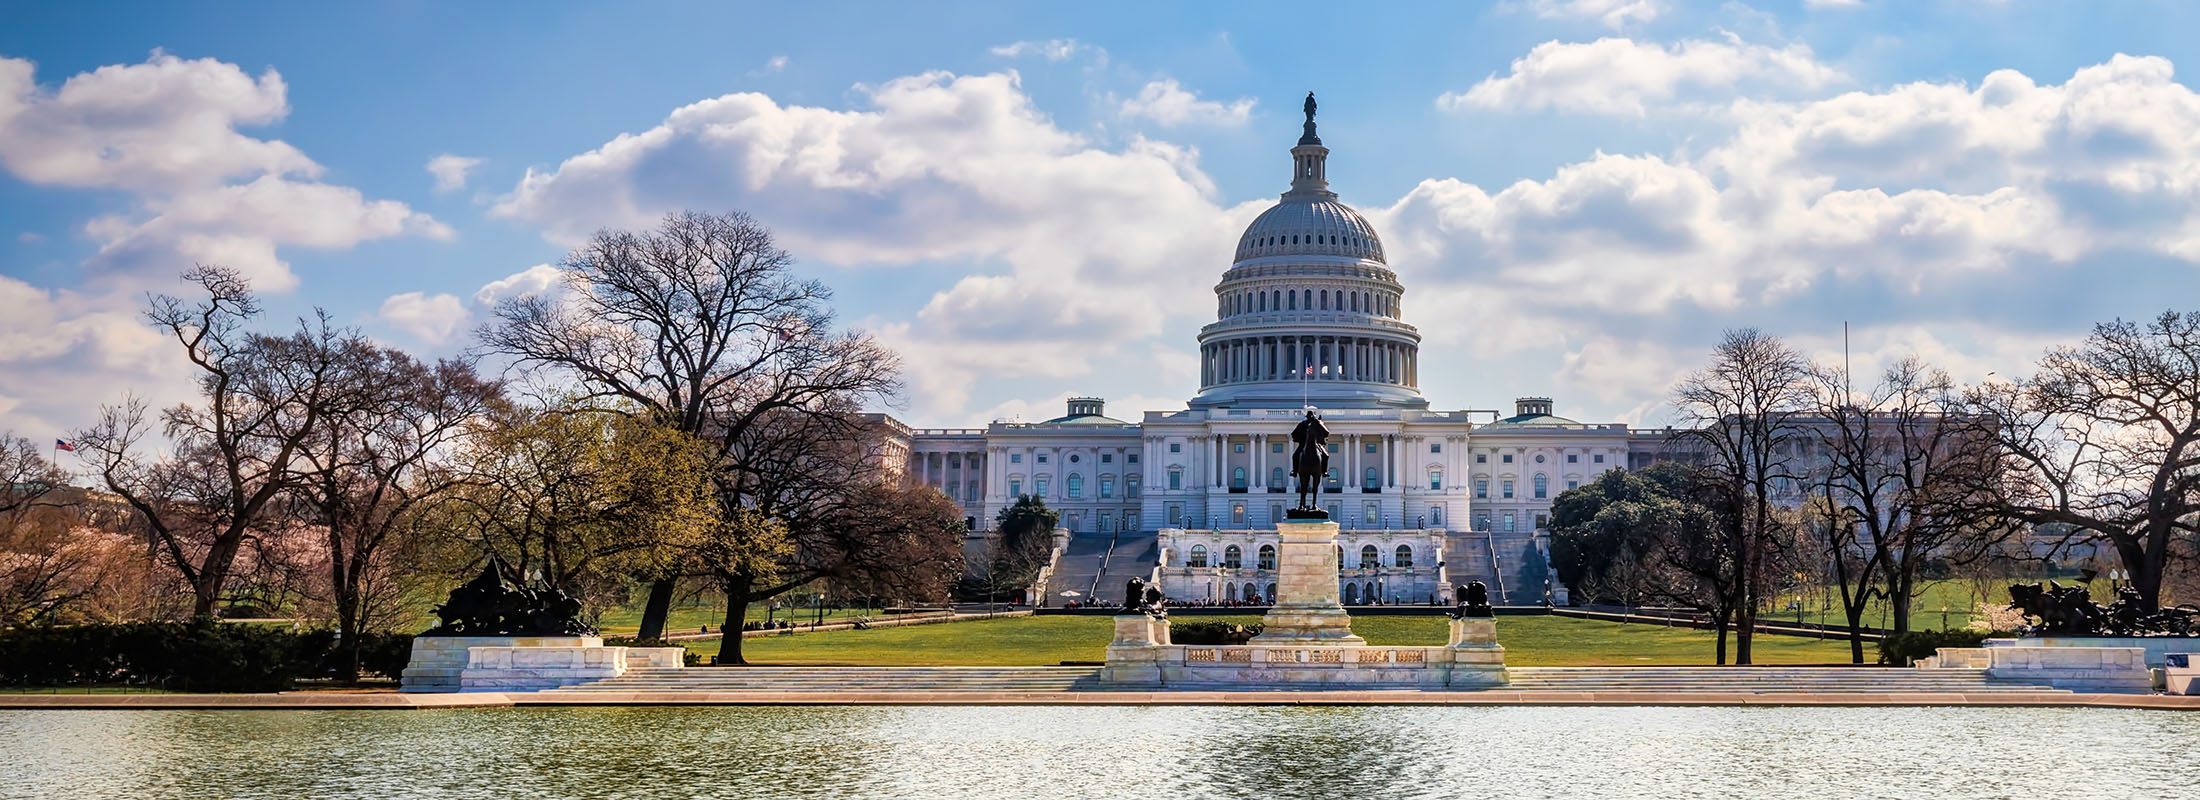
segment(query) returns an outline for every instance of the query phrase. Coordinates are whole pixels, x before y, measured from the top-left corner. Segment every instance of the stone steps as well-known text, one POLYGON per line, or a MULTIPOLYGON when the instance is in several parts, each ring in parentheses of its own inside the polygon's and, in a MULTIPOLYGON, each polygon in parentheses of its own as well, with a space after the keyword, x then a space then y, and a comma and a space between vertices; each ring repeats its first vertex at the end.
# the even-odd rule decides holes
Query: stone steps
MULTIPOLYGON (((1945 693, 2066 692, 2046 686, 1994 680, 1980 670, 1945 669, 1927 671, 1885 668, 1645 667, 1517 667, 1509 670, 1512 682, 1500 691, 1796 693, 1821 694, 1864 693, 1945 693)), ((1096 680, 1096 667, 698 667, 694 668, 635 668, 620 677, 551 690, 559 692, 619 691, 642 692, 770 691, 776 692, 896 691, 917 692, 1038 692, 1107 690, 1096 680)))
POLYGON ((1622 667, 1600 668, 1563 667, 1511 668, 1509 690, 1548 691, 1739 692, 1855 693, 1860 692, 2056 692, 2052 687, 1989 678, 1983 670, 1948 669, 1927 671, 1885 668, 1830 667, 1824 668, 1710 667, 1622 667))

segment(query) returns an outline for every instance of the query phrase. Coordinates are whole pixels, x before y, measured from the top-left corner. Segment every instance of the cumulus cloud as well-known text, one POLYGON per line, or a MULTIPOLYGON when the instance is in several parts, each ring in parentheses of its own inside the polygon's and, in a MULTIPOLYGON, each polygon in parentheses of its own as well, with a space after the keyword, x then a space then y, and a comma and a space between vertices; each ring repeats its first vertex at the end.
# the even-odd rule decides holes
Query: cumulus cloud
POLYGON ((1539 18, 1570 20, 1594 20, 1610 28, 1620 28, 1631 22, 1647 22, 1659 16, 1663 10, 1663 4, 1657 0, 1528 0, 1524 8, 1539 18))
POLYGON ((985 265, 932 298, 897 335, 916 375, 920 403, 959 404, 973 377, 1001 369, 1076 369, 1156 330, 1170 315, 1212 305, 1199 298, 1208 276, 1181 264, 1226 262, 1234 235, 1255 210, 1220 207, 1192 149, 1141 138, 1108 150, 1056 125, 1033 107, 1014 73, 975 75, 925 73, 863 88, 867 108, 848 110, 782 105, 761 94, 731 94, 683 106, 649 130, 623 135, 546 171, 533 170, 491 210, 494 215, 539 225, 554 242, 574 242, 600 227, 645 227, 669 211, 686 208, 745 208, 756 212, 800 257, 855 267, 953 260, 985 265), (1015 347, 999 343, 1012 331, 1015 347))
POLYGON ((1464 91, 1439 96, 1438 105, 1449 110, 1490 109, 1517 111, 1552 110, 1604 114, 1643 115, 1649 108, 1703 93, 1724 93, 1743 88, 1771 89, 1783 92, 1814 91, 1847 80, 1841 72, 1816 60, 1808 46, 1797 44, 1777 48, 1741 42, 1692 40, 1665 45, 1609 36, 1587 43, 1544 42, 1511 63, 1508 74, 1491 76, 1464 91))
POLYGON ((1811 9, 1848 8, 1862 7, 1862 0, 1804 0, 1804 6, 1811 9))
POLYGON ((84 263, 80 287, 43 287, 1 278, 0 340, 15 342, 0 359, 0 410, 27 421, 16 428, 58 434, 89 421, 99 402, 116 400, 126 389, 159 406, 182 398, 189 389, 175 358, 137 313, 146 291, 172 291, 175 274, 195 262, 238 268, 262 291, 284 292, 299 282, 281 253, 287 248, 343 249, 367 240, 398 236, 451 237, 448 226, 397 201, 368 199, 354 188, 319 181, 323 168, 286 142, 250 136, 238 128, 277 122, 288 113, 287 86, 272 68, 254 76, 233 65, 210 59, 185 60, 156 50, 144 63, 106 66, 66 78, 58 87, 40 87, 31 61, 0 57, 0 169, 30 185, 119 191, 128 205, 83 223, 81 231, 98 249, 84 263))
POLYGON ((471 298, 479 306, 492 307, 501 302, 536 296, 559 287, 563 280, 563 274, 559 269, 548 264, 539 264, 483 285, 471 298))
POLYGON ((439 193, 445 193, 465 188, 471 172, 483 162, 480 158, 459 156, 451 154, 441 154, 429 160, 425 166, 426 171, 434 177, 434 190, 439 193))
POLYGON ((424 342, 431 344, 443 343, 466 322, 469 313, 458 298, 449 294, 429 295, 416 291, 389 296, 381 305, 376 318, 384 322, 407 332, 424 342))
POLYGON ((1118 109, 1126 117, 1151 119, 1164 126, 1191 125, 1240 126, 1246 123, 1256 102, 1253 98, 1242 98, 1226 104, 1218 101, 1201 100, 1195 93, 1185 90, 1173 77, 1150 82, 1143 87, 1137 96, 1122 101, 1118 109))

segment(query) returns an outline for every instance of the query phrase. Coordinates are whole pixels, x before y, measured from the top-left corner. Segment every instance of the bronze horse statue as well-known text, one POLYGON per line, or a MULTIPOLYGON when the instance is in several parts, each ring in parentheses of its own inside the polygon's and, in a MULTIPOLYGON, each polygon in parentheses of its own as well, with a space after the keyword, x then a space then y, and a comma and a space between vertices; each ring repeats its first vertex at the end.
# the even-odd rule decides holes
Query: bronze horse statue
POLYGON ((1318 508, 1316 497, 1329 470, 1329 454, 1326 444, 1329 432, 1313 409, 1308 408, 1304 418, 1291 433, 1294 449, 1291 462, 1298 495, 1298 510, 1311 512, 1318 508))

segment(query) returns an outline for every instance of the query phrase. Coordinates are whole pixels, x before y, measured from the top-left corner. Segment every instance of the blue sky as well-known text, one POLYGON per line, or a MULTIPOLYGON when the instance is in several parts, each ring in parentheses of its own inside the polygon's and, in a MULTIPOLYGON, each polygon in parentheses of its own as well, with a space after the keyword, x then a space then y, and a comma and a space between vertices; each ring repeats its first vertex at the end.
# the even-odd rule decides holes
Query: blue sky
POLYGON ((1118 417, 1175 407, 1197 390, 1190 352, 1239 229, 1284 188, 1301 95, 1318 92, 1334 188, 1374 221, 1407 288, 1406 317, 1425 332, 1423 388, 1439 408, 1497 408, 1519 394, 1550 394, 1575 418, 1658 423, 1666 385, 1701 358, 1721 327, 1760 326, 1831 357, 1844 319, 1865 366, 1916 352, 1967 379, 2019 373, 2042 348, 2075 339, 2096 319, 2147 316, 2200 295, 2200 101, 2178 68, 2200 63, 2192 4, 1949 0, 1683 3, 1676 0, 1523 0, 1493 4, 755 4, 7 5, 0 8, 0 429, 40 438, 80 426, 127 391, 164 403, 182 397, 182 371, 133 311, 192 260, 221 260, 256 276, 278 321, 319 306, 387 341, 430 355, 459 352, 491 301, 545 285, 548 265, 589 229, 640 226, 671 208, 744 209, 776 228, 807 271, 836 288, 842 316, 904 352, 910 388, 893 413, 922 426, 1052 416, 1066 394, 1103 394, 1118 417))

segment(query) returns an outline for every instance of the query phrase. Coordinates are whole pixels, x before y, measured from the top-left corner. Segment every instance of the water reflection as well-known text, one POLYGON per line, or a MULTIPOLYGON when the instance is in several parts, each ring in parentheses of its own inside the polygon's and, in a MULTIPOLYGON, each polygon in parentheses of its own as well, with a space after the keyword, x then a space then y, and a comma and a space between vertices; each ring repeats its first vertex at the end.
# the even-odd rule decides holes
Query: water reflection
POLYGON ((2200 784, 2200 715, 2089 709, 1103 707, 1099 708, 867 707, 827 708, 492 709, 440 711, 0 711, 0 797, 257 798, 1123 797, 1660 797, 2037 796, 2162 797, 2200 784), (2053 746, 2009 745, 2013 732, 2053 746))

